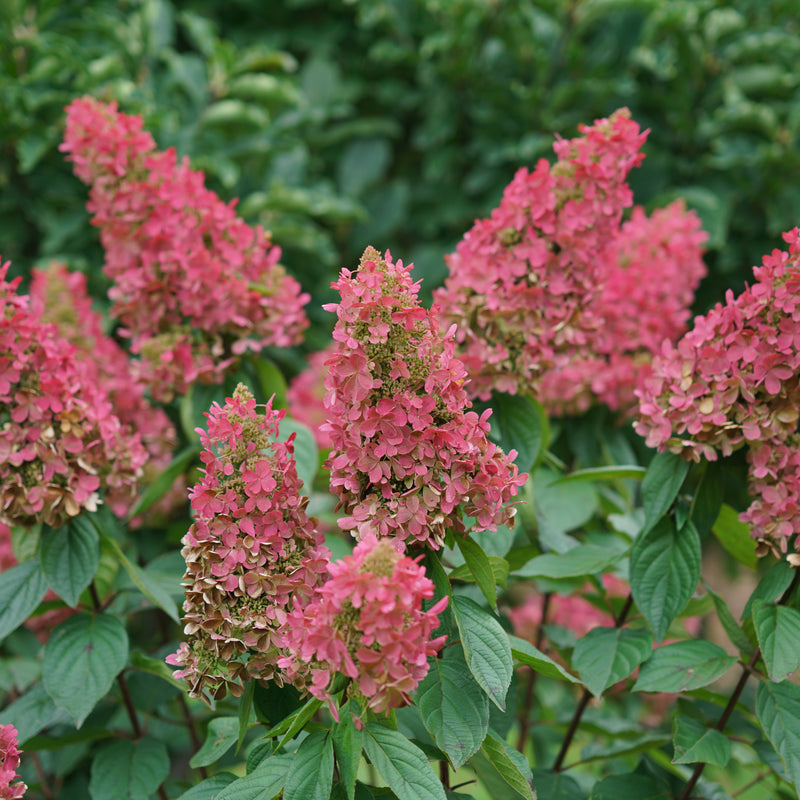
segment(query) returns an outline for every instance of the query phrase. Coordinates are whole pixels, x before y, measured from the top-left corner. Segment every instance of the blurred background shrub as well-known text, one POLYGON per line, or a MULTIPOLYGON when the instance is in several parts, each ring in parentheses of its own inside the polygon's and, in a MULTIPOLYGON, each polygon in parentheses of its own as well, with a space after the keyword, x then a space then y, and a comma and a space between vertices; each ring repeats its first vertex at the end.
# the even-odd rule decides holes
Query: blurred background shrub
POLYGON ((84 207, 86 194, 59 152, 65 104, 87 92, 142 116, 161 147, 172 146, 206 172, 208 184, 227 200, 238 197, 241 215, 270 229, 284 251, 283 262, 314 296, 309 349, 322 348, 330 322, 319 308, 340 265, 352 266, 368 243, 415 263, 427 298, 447 273, 442 256, 451 251, 475 218, 488 215, 518 167, 552 155, 552 133, 573 137, 577 126, 627 105, 638 122, 651 130, 643 166, 630 175, 636 202, 650 209, 681 195, 700 213, 709 235, 709 275, 699 292, 698 312, 721 298, 728 286, 738 291, 763 253, 781 245, 780 233, 798 224, 800 197, 800 76, 797 72, 800 44, 795 0, 282 0, 190 0, 6 0, 0 9, 0 250, 21 272, 56 255, 87 271, 97 296, 103 295, 102 253, 84 207))

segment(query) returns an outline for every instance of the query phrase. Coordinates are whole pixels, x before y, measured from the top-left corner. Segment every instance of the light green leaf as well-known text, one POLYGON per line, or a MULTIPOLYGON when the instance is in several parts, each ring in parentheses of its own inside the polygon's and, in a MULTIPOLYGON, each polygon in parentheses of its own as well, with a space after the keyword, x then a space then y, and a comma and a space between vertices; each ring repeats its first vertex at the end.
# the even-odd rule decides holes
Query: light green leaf
POLYGON ((47 591, 47 581, 42 571, 38 558, 33 558, 0 573, 0 641, 22 624, 35 610, 47 591))
POLYGON ((579 683, 580 681, 548 656, 540 651, 526 640, 509 634, 508 636, 513 658, 520 663, 531 667, 534 671, 546 676, 558 679, 564 679, 572 683, 579 683))
POLYGON ((782 681, 800 667, 800 613, 793 608, 756 600, 753 604, 753 622, 763 656, 770 678, 776 682, 782 681))
POLYGON ((656 453, 648 467, 642 482, 642 501, 645 514, 645 524, 643 533, 649 531, 663 516, 671 506, 677 495, 689 469, 689 463, 678 456, 669 452, 656 453))
POLYGON ((147 800, 158 788, 169 775, 169 759, 165 745, 161 741, 151 738, 144 738, 137 741, 125 740, 118 740, 106 746, 98 752, 92 763, 89 786, 89 792, 92 800, 147 800))
POLYGON ((800 687, 788 681, 777 683, 763 681, 759 683, 756 698, 756 714, 766 735, 781 758, 786 772, 794 784, 796 790, 800 790, 800 687))
POLYGON ((597 494, 591 482, 554 483, 559 475, 546 467, 540 467, 532 476, 525 488, 532 489, 533 497, 533 509, 540 528, 557 533, 564 533, 578 528, 591 518, 597 506, 597 494))
POLYGON ((328 800, 331 793, 334 765, 334 748, 332 738, 329 732, 315 731, 303 740, 295 753, 287 774, 283 792, 283 800, 328 800))
POLYGON ((711 596, 717 613, 718 618, 732 644, 745 654, 749 656, 753 650, 753 646, 748 637, 742 629, 736 622, 730 610, 724 600, 710 589, 706 583, 706 589, 711 596))
POLYGON ((273 728, 268 731, 267 735, 272 736, 283 735, 278 748, 279 749, 296 736, 305 726, 321 706, 322 702, 319 699, 311 697, 301 708, 294 712, 273 728))
POLYGON ((295 757, 294 753, 268 757, 250 774, 234 781, 220 792, 215 800, 271 800, 282 791, 291 764, 295 757))
MULTIPOLYGON (((507 560, 499 556, 488 555, 488 562, 493 574, 495 584, 502 587, 506 586, 509 573, 509 564, 507 560)), ((475 581, 475 576, 466 563, 453 569, 450 573, 450 579, 471 582, 475 581)))
POLYGON ((43 571, 51 588, 71 607, 75 607, 82 592, 89 585, 97 570, 100 558, 99 538, 96 529, 82 515, 72 519, 65 527, 55 530, 48 528, 43 529, 40 542, 40 559, 43 571))
POLYGON ((650 631, 607 627, 592 629, 583 637, 578 640, 572 655, 572 666, 579 671, 585 685, 595 697, 600 697, 606 688, 629 676, 651 653, 653 641, 650 631))
POLYGON ((741 618, 742 623, 751 616, 753 604, 758 600, 768 602, 777 601, 790 586, 794 576, 794 570, 785 560, 781 560, 770 567, 764 574, 745 605, 741 618))
POLYGON ((529 800, 536 800, 536 795, 532 789, 530 769, 524 757, 512 748, 504 740, 494 735, 490 730, 481 747, 481 752, 489 761, 502 779, 513 791, 529 800))
POLYGON ((726 504, 722 504, 718 515, 712 527, 712 531, 722 546, 739 562, 752 569, 756 566, 758 559, 756 552, 756 542, 750 535, 750 526, 739 520, 739 515, 733 508, 726 504))
POLYGON ((217 800, 222 790, 231 784, 238 777, 234 774, 229 772, 220 772, 200 782, 179 796, 176 800, 217 800))
POLYGON ((649 659, 641 667, 638 679, 632 690, 646 692, 685 692, 705 686, 722 676, 737 660, 734 656, 730 656, 719 646, 703 640, 686 640, 663 646, 655 650, 649 659))
POLYGON ((469 537, 456 537, 457 544, 473 577, 484 596, 492 608, 496 608, 497 596, 497 585, 491 562, 482 547, 469 537))
POLYGON ((46 691, 42 683, 38 683, 28 691, 2 710, 2 723, 14 725, 18 732, 18 740, 21 745, 49 726, 57 724, 71 723, 71 718, 66 710, 55 705, 53 700, 46 691))
POLYGON ((143 672, 158 676, 169 683, 176 688, 182 691, 186 691, 186 686, 184 682, 173 677, 174 670, 167 665, 163 660, 150 657, 145 655, 140 651, 132 651, 130 654, 130 662, 132 667, 143 672))
POLYGON ((446 800, 444 790, 438 778, 433 772, 423 752, 398 731, 392 730, 376 723, 368 722, 364 730, 364 749, 370 761, 399 800, 446 800))
POLYGON ((472 600, 463 596, 453 595, 452 600, 452 607, 469 669, 477 682, 499 709, 505 710, 505 699, 513 672, 513 665, 508 637, 496 618, 472 600))
POLYGON ((605 571, 622 559, 627 549, 615 541, 606 547, 589 544, 579 545, 564 553, 550 553, 536 556, 513 573, 520 577, 543 577, 559 579, 594 575, 605 571))
POLYGON ((279 436, 279 441, 286 441, 291 434, 295 434, 294 445, 294 454, 298 476, 302 482, 302 487, 306 494, 310 494, 313 481, 319 466, 319 457, 314 435, 308 427, 302 423, 289 417, 285 417, 280 423, 279 436))
POLYGON ((238 752, 250 728, 251 721, 254 713, 254 697, 256 684, 256 680, 251 680, 246 683, 245 689, 240 698, 240 702, 238 718, 237 752, 238 752))
POLYGON ((642 480, 647 471, 644 467, 633 465, 624 466, 612 465, 600 467, 581 469, 558 478, 550 485, 555 485, 581 481, 608 481, 626 479, 642 480))
POLYGON ((673 735, 674 753, 672 762, 678 764, 702 762, 725 767, 731 758, 731 741, 719 731, 708 727, 699 721, 688 716, 676 716, 674 720, 674 731, 673 735))
POLYGON ((417 689, 417 702, 426 728, 430 732, 439 748, 446 753, 455 770, 459 768, 479 749, 489 727, 489 702, 487 696, 473 678, 461 649, 453 647, 446 650, 442 658, 430 659, 430 670, 417 689))
POLYGON ((237 717, 217 717, 209 722, 205 741, 198 752, 191 758, 189 763, 192 768, 197 768, 211 765, 227 752, 237 740, 239 728, 239 721, 237 717))
POLYGON ((286 392, 287 388, 285 379, 279 368, 271 361, 263 357, 249 355, 248 360, 254 367, 259 381, 261 392, 265 399, 273 398, 273 408, 282 409, 287 407, 286 392))
POLYGON ((68 711, 79 728, 96 704, 109 690, 118 673, 125 667, 128 657, 128 637, 124 626, 117 618, 104 614, 93 615, 80 614, 69 618, 58 626, 49 639, 44 651, 42 671, 45 689, 57 705, 68 711))
POLYGON ((676 530, 674 520, 668 517, 662 519, 634 541, 630 559, 630 579, 633 596, 637 606, 649 623, 658 643, 662 640, 671 622, 687 604, 699 581, 700 573, 701 551, 699 537, 691 522, 687 522, 680 531, 676 530))

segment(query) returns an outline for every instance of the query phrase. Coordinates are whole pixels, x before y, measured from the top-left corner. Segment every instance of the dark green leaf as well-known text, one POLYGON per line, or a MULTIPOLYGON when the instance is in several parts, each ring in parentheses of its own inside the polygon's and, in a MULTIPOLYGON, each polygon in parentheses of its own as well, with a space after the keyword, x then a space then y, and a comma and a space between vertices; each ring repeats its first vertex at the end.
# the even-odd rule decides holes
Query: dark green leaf
POLYGON ((600 467, 581 469, 560 477, 553 482, 553 485, 579 481, 608 481, 626 479, 642 480, 647 470, 643 467, 634 465, 624 466, 613 465, 600 467))
POLYGON ((763 681, 759 683, 756 698, 756 714, 766 735, 781 758, 786 773, 794 784, 796 790, 800 789, 800 687, 788 681, 777 683, 763 681))
POLYGON ((663 516, 668 510, 677 496, 689 469, 689 463, 678 456, 669 452, 655 454, 642 481, 642 501, 645 514, 645 521, 644 532, 649 531, 663 516))
POLYGON ((580 759, 582 763, 600 760, 607 761, 611 758, 620 757, 648 751, 656 751, 668 743, 669 738, 656 731, 643 734, 633 738, 617 737, 611 738, 604 742, 595 740, 583 748, 580 759))
POLYGON ((664 518, 634 541, 630 559, 630 579, 633 596, 637 606, 651 626, 658 643, 662 640, 671 622, 687 604, 697 585, 700 575, 701 551, 699 537, 690 521, 680 531, 676 530, 674 521, 670 518, 664 518))
POLYGON ((128 657, 128 637, 124 626, 117 618, 104 614, 93 615, 79 614, 68 619, 58 626, 49 639, 44 651, 42 673, 45 688, 56 704, 69 712, 79 728, 94 706, 109 690, 118 673, 125 667, 128 657))
POLYGON ((779 682, 783 680, 800 667, 800 612, 792 608, 756 600, 753 604, 753 622, 766 667, 772 681, 779 682))
POLYGON ((56 530, 47 527, 43 529, 40 542, 40 558, 42 569, 51 588, 71 607, 75 607, 82 592, 89 584, 94 576, 99 564, 100 556, 99 537, 95 528, 81 516, 72 519, 67 526, 56 530))
POLYGON ((47 693, 42 683, 38 683, 12 703, 2 710, 2 723, 14 725, 18 732, 18 740, 21 745, 29 739, 51 725, 69 723, 71 718, 67 711, 55 705, 51 697, 47 693))
POLYGON ((270 680, 266 686, 254 681, 255 685, 253 703, 257 719, 271 727, 277 725, 288 716, 299 709, 303 704, 300 692, 288 683, 281 687, 270 680))
POLYGON ((313 433, 307 426, 289 417, 285 417, 280 423, 279 436, 279 441, 286 441, 290 435, 295 434, 294 445, 294 454, 298 476, 302 482, 305 493, 310 495, 313 482, 319 465, 319 456, 313 433))
POLYGON ((665 645, 655 650, 650 658, 641 667, 638 679, 632 690, 646 692, 683 692, 703 687, 721 677, 737 660, 734 656, 730 656, 721 648, 713 643, 702 640, 688 640, 665 645))
POLYGON ((230 749, 237 740, 239 728, 239 720, 235 717, 217 717, 209 722, 205 741, 200 749, 190 760, 190 767, 195 768, 208 766, 214 763, 230 749))
POLYGON ((127 516, 133 518, 146 512, 170 490, 179 476, 184 473, 188 466, 199 453, 201 448, 195 446, 191 446, 178 453, 171 462, 147 487, 137 503, 127 516))
POLYGON ((125 555, 116 541, 101 532, 101 542, 102 548, 114 556, 123 567, 133 582, 146 598, 170 616, 174 621, 179 622, 178 612, 175 603, 169 593, 155 580, 135 564, 125 555))
POLYGON ((490 731, 481 745, 481 752, 489 761, 502 779, 513 791, 529 800, 537 800, 531 784, 531 774, 530 769, 524 757, 501 739, 497 737, 490 731))
POLYGON ((320 700, 312 697, 296 712, 289 716, 280 724, 268 732, 271 736, 283 735, 278 748, 279 749, 296 736, 312 718, 322 704, 320 700))
POLYGON ((452 606, 468 666, 476 681, 499 708, 504 711, 506 694, 510 684, 513 671, 513 664, 507 635, 496 618, 467 597, 453 595, 452 606))
POLYGON ((22 624, 38 606, 47 590, 47 581, 42 571, 38 558, 33 558, 0 573, 0 641, 22 624))
POLYGON ((489 700, 470 672, 460 648, 447 649, 442 658, 431 658, 430 672, 417 688, 417 701, 425 726, 433 737, 438 747, 446 753, 455 770, 460 768, 479 748, 489 728, 489 700))
POLYGON ((781 560, 770 567, 762 577, 746 603, 740 621, 746 621, 752 612, 752 606, 757 599, 766 602, 777 601, 790 586, 794 575, 794 570, 785 560, 781 560))
POLYGON ((548 418, 541 405, 531 397, 526 395, 513 395, 494 393, 491 400, 493 414, 490 420, 491 426, 491 437, 507 454, 513 449, 517 451, 515 461, 521 471, 528 472, 533 468, 547 448, 550 435, 548 418))
POLYGON ((330 732, 316 731, 304 739, 295 753, 287 774, 283 792, 283 800, 326 800, 330 797, 334 765, 334 747, 330 732))
POLYGON ((167 777, 169 773, 169 759, 165 745, 161 741, 151 738, 144 738, 137 741, 121 740, 111 743, 100 750, 92 762, 89 789, 92 800, 146 800, 154 793, 167 777))
POLYGON ((537 792, 543 800, 585 800, 586 795, 574 778, 562 773, 555 773, 550 770, 542 769, 534 769, 532 775, 533 784, 537 792))
POLYGON ((653 641, 650 631, 600 627, 591 630, 578 641, 572 655, 572 666, 579 671, 585 685, 596 697, 600 697, 606 688, 629 676, 651 653, 653 641))
POLYGON ((627 548, 619 546, 615 542, 613 546, 604 547, 588 544, 579 545, 564 553, 551 553, 537 556, 513 573, 520 577, 545 577, 559 579, 594 575, 605 571, 623 558, 627 548))
POLYGON ((204 780, 192 787, 177 798, 177 800, 217 800, 222 790, 232 783, 238 777, 234 774, 229 772, 220 772, 211 777, 204 780))
POLYGON ((459 549, 464 557, 467 566, 481 591, 491 607, 495 608, 497 600, 497 586, 495 576, 489 558, 480 546, 475 541, 468 537, 457 537, 456 541, 459 549))
POLYGON ((608 776, 594 785, 589 800, 672 800, 673 795, 669 794, 661 787, 656 779, 647 775, 636 773, 627 773, 608 776))
POLYGON ((425 756, 421 750, 400 733, 376 723, 367 723, 364 730, 364 749, 370 761, 399 800, 446 800, 444 790, 438 778, 434 774, 425 756))
POLYGON ((579 683, 580 681, 548 656, 540 651, 526 640, 509 634, 509 639, 513 658, 520 663, 531 667, 534 671, 546 676, 559 679, 565 679, 572 683, 579 683))
POLYGON ((740 521, 738 513, 727 504, 723 504, 712 527, 712 531, 723 547, 739 562, 752 569, 756 566, 758 559, 755 549, 757 543, 750 537, 750 525, 740 521))
POLYGON ((287 407, 286 390, 286 382, 281 372, 273 362, 263 357, 250 357, 249 360, 256 370, 262 394, 267 399, 273 397, 273 408, 280 409, 287 407))
POLYGON ((363 745, 363 737, 361 732, 356 726, 353 716, 347 705, 340 710, 340 721, 334 724, 332 731, 334 749, 339 776, 348 800, 354 800, 357 775, 361 761, 363 745))
POLYGON ((249 730, 254 710, 254 696, 256 681, 251 679, 246 685, 243 693, 240 698, 240 704, 238 720, 237 752, 238 752, 249 730))
POLYGON ((698 720, 685 716, 676 716, 674 720, 674 729, 673 738, 674 750, 673 763, 681 764, 702 762, 725 767, 731 758, 731 743, 729 739, 717 730, 708 727, 698 720))
POLYGON ((718 462, 706 462, 700 484, 692 500, 691 507, 691 518, 702 540, 709 533, 719 516, 723 500, 723 469, 718 462))
POLYGON ((231 783, 219 793, 216 800, 271 800, 282 791, 291 764, 296 754, 283 754, 266 758, 254 771, 245 777, 239 778, 231 783))

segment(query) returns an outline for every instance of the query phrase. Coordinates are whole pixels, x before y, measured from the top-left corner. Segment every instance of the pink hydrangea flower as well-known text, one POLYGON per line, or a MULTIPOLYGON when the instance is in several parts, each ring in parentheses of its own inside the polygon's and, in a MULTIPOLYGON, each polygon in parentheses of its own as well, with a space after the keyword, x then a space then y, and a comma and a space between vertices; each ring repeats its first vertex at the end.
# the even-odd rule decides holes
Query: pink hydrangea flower
MULTIPOLYGON (((145 396, 145 385, 137 381, 129 357, 116 341, 105 333, 103 318, 93 307, 87 291, 86 276, 78 272, 71 272, 64 264, 53 262, 45 269, 33 269, 30 290, 31 300, 44 321, 54 323, 60 335, 74 345, 87 375, 106 392, 114 412, 129 435, 138 434, 148 454, 142 481, 145 485, 159 475, 171 462, 177 441, 175 428, 163 410, 151 404, 145 396)), ((185 503, 185 487, 181 476, 170 490, 147 515, 168 514, 178 505, 185 503)), ((115 490, 107 493, 106 501, 115 514, 121 517, 127 514, 135 497, 127 487, 122 491, 115 490)), ((143 520, 137 519, 130 523, 135 527, 143 520)))
POLYGON ((760 541, 759 552, 787 553, 792 537, 800 532, 800 520, 794 509, 797 462, 795 436, 800 408, 800 228, 784 234, 789 250, 775 250, 763 258, 762 266, 754 268, 755 283, 736 297, 728 290, 725 301, 694 320, 694 327, 674 346, 664 343, 660 356, 654 360, 652 372, 637 391, 640 403, 636 430, 652 448, 667 449, 693 461, 714 460, 744 446, 750 447, 750 489, 757 499, 742 519, 751 523, 751 535, 760 541))
POLYGON ((18 748, 18 734, 16 728, 12 725, 0 725, 0 800, 16 800, 23 797, 27 789, 26 783, 14 781, 18 776, 16 772, 20 763, 20 752, 18 748))
POLYGON ((302 307, 310 299, 278 263, 280 252, 261 227, 250 228, 234 212, 234 203, 226 204, 204 185, 204 175, 177 158, 174 149, 159 152, 151 135, 143 130, 143 119, 118 112, 116 104, 104 104, 87 96, 72 102, 68 108, 65 141, 61 147, 73 163, 76 175, 91 187, 89 206, 106 252, 105 274, 115 282, 108 295, 114 302, 111 311, 130 332, 133 352, 142 356, 141 371, 156 399, 168 400, 195 381, 218 382, 245 351, 296 344, 308 322, 302 307))
POLYGON ((203 479, 189 492, 195 519, 184 539, 182 553, 186 561, 184 617, 187 640, 167 661, 182 668, 174 674, 186 680, 192 696, 204 697, 207 689, 217 699, 229 690, 238 697, 247 679, 284 681, 284 674, 276 667, 280 658, 286 655, 288 615, 293 608, 306 604, 325 575, 329 554, 313 519, 306 516, 307 498, 299 496, 300 483, 293 458, 293 435, 285 442, 276 441, 284 411, 272 410, 271 402, 259 407, 251 392, 242 383, 222 407, 215 403, 207 414, 208 430, 198 429, 204 449, 201 458, 205 467, 203 479))
POLYGON ((475 519, 475 530, 492 530, 513 520, 514 509, 506 506, 525 479, 513 463, 514 451, 507 455, 487 439, 489 411, 480 416, 470 409, 464 386, 467 371, 455 354, 454 327, 443 336, 439 329, 437 312, 419 307, 418 286, 411 281, 410 268, 368 247, 355 274, 345 269, 334 286, 342 294, 340 303, 325 306, 339 316, 332 336, 339 346, 328 362, 325 405, 329 420, 321 429, 330 436, 333 448, 326 465, 331 469, 331 486, 346 514, 338 523, 360 540, 370 533, 404 542, 439 548, 448 529, 464 534, 463 512, 475 519))
POLYGON ((4 308, 0 320, 0 481, 0 518, 4 523, 28 526, 40 521, 57 528, 84 510, 94 510, 100 500, 99 492, 131 494, 147 457, 137 434, 125 427, 114 413, 106 393, 71 344, 59 336, 54 325, 43 322, 33 308, 29 297, 15 293, 19 280, 6 282, 8 263, 0 268, 0 302, 4 308))
POLYGON ((521 168, 506 189, 501 202, 488 219, 478 221, 446 260, 451 274, 434 296, 446 320, 457 323, 458 354, 468 368, 471 394, 486 400, 492 391, 533 393, 551 414, 574 414, 599 401, 626 412, 634 405, 633 386, 663 337, 675 338, 683 330, 694 290, 704 272, 699 250, 704 238, 697 217, 676 203, 648 219, 639 208, 621 228, 622 212, 633 201, 626 174, 644 159, 640 149, 646 137, 625 108, 591 126, 580 126, 581 136, 571 140, 557 139, 554 147, 558 160, 553 167, 543 158, 532 172, 521 168), (659 308, 658 323, 640 330, 636 324, 651 317, 653 307, 659 308))
POLYGON ((447 606, 447 596, 424 612, 421 601, 433 598, 433 585, 416 559, 401 555, 388 540, 379 540, 369 533, 355 548, 352 555, 328 565, 329 579, 316 589, 313 599, 305 608, 294 610, 289 631, 291 655, 282 662, 287 671, 304 677, 310 694, 328 702, 334 717, 339 717, 330 691, 333 676, 339 672, 351 680, 348 696, 357 698, 364 707, 379 713, 408 704, 411 693, 428 672, 428 657, 434 655, 446 640, 445 636, 430 638, 438 625, 438 614, 447 606))

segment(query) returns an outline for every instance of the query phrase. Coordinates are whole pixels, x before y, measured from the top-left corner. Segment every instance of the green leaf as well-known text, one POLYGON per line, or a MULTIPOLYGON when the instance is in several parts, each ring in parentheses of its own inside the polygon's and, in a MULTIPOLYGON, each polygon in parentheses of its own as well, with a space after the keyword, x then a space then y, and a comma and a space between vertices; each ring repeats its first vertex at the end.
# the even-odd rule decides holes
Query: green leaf
POLYGON ((508 636, 513 658, 520 663, 531 667, 534 671, 546 676, 558 679, 565 679, 572 683, 579 683, 580 681, 548 656, 540 651, 526 640, 509 634, 508 636))
POLYGON ((196 768, 208 766, 214 763, 230 749, 237 740, 239 728, 239 721, 237 717, 217 717, 209 722, 205 741, 198 752, 191 758, 189 763, 192 768, 196 768))
POLYGON ((489 727, 489 700, 470 672, 461 649, 456 647, 447 649, 442 658, 430 659, 430 670, 417 689, 417 702, 426 728, 430 732, 439 748, 446 753, 455 770, 459 768, 479 749, 489 727))
POLYGON ((777 601, 790 586, 794 576, 794 570, 784 559, 773 565, 766 571, 746 603, 740 620, 745 621, 751 616, 753 604, 758 600, 768 602, 777 601))
POLYGON ((171 596, 158 582, 154 580, 135 564, 128 559, 116 541, 100 531, 102 549, 113 555, 123 567, 133 582, 146 598, 170 616, 174 621, 179 622, 179 618, 177 608, 171 596))
POLYGON ((642 666, 633 690, 645 692, 684 692, 703 687, 721 677, 737 660, 734 656, 730 656, 719 646, 703 640, 686 640, 663 646, 655 650, 649 659, 642 666))
POLYGON ((645 751, 651 753, 660 749, 669 742, 669 738, 657 731, 653 731, 632 738, 622 737, 615 737, 602 741, 593 740, 581 750, 581 764, 601 760, 607 762, 612 758, 627 756, 645 751))
POLYGON ((55 705, 42 683, 38 683, 28 691, 2 710, 2 723, 14 725, 18 732, 18 740, 21 745, 44 729, 52 725, 70 723, 72 719, 65 710, 55 705))
POLYGON ((282 735, 282 738, 277 749, 279 749, 296 736, 305 726, 321 706, 322 702, 318 699, 312 697, 299 709, 288 717, 280 724, 267 733, 274 736, 282 735))
POLYGON ((363 745, 363 736, 361 731, 356 727, 353 715, 349 710, 349 706, 340 709, 340 721, 332 726, 333 743, 339 775, 348 799, 354 800, 356 780, 361 760, 363 745))
POLYGON ((711 531, 715 522, 718 518, 722 507, 724 489, 723 470, 719 461, 705 463, 700 484, 694 495, 691 504, 691 518, 701 538, 705 539, 706 535, 711 531))
POLYGON ((756 541, 750 537, 750 526, 739 520, 739 515, 733 508, 726 504, 722 504, 715 522, 712 527, 712 531, 724 549, 742 564, 752 569, 756 566, 758 559, 756 552, 756 541))
POLYGON ((188 466, 200 452, 201 448, 197 446, 190 446, 176 455, 168 466, 149 484, 136 504, 128 515, 129 520, 146 512, 170 490, 178 477, 184 473, 188 466))
POLYGON ((781 758, 786 773, 794 784, 796 790, 800 790, 800 687, 788 681, 777 683, 763 681, 759 683, 756 698, 756 714, 767 737, 781 758))
POLYGON ((674 722, 674 731, 673 735, 674 753, 672 763, 680 764, 701 762, 726 767, 731 757, 731 741, 719 731, 708 727, 698 720, 685 716, 676 716, 674 722))
POLYGON ((706 583, 706 588, 713 600, 718 618, 732 644, 745 654, 749 656, 753 650, 753 646, 748 637, 742 629, 736 622, 730 610, 724 600, 710 589, 706 583))
POLYGON ((687 522, 678 532, 672 518, 664 518, 634 541, 630 558, 630 581, 634 600, 652 628, 657 642, 662 640, 671 622, 685 607, 696 587, 700 576, 701 552, 699 537, 691 522, 687 522))
MULTIPOLYGON (((492 555, 487 555, 488 562, 493 574, 495 584, 505 588, 510 570, 508 561, 503 557, 492 555)), ((450 573, 450 579, 471 582, 476 580, 475 575, 466 563, 453 569, 450 573)))
POLYGON ((166 664, 164 660, 150 657, 145 655, 140 651, 132 651, 130 654, 130 660, 131 666, 138 670, 160 677, 182 692, 186 690, 186 686, 184 682, 173 677, 175 671, 166 664))
POLYGON ((581 481, 561 484, 555 482, 558 474, 542 466, 533 475, 526 486, 526 490, 532 490, 534 512, 540 529, 557 533, 564 533, 578 528, 591 518, 597 506, 597 494, 593 484, 581 481))
POLYGON ((770 678, 776 682, 782 681, 800 667, 800 613, 793 608, 756 600, 753 604, 753 621, 757 637, 770 678))
POLYGON ((249 730, 254 711, 254 697, 256 681, 251 679, 246 685, 243 693, 240 698, 240 704, 238 718, 237 752, 238 752, 249 730))
POLYGON ((70 521, 65 527, 55 530, 45 526, 42 532, 40 542, 40 558, 42 569, 51 588, 71 607, 75 607, 82 592, 89 585, 97 570, 100 558, 99 538, 96 529, 80 515, 70 521))
POLYGON ((648 775, 636 773, 627 773, 608 776, 594 785, 589 800, 672 800, 673 795, 667 794, 655 778, 648 775))
POLYGON ((504 741, 496 736, 490 731, 484 740, 480 751, 489 761, 502 779, 513 791, 529 800, 537 800, 531 784, 531 774, 530 769, 524 757, 512 748, 504 741))
POLYGON ((497 596, 497 585, 491 562, 486 554, 477 542, 468 537, 457 537, 456 541, 470 571, 478 586, 492 608, 496 608, 497 596))
POLYGON ((287 407, 286 392, 287 388, 285 379, 279 368, 271 361, 263 357, 249 356, 248 360, 254 366, 263 396, 268 399, 273 396, 273 408, 282 409, 287 407))
POLYGON ((47 591, 47 581, 42 571, 38 558, 33 558, 0 573, 0 641, 22 624, 37 607, 47 591))
POLYGON ((594 575, 605 571, 622 559, 628 547, 619 546, 615 541, 613 546, 602 547, 590 544, 581 544, 564 553, 550 553, 536 556, 513 573, 520 577, 543 577, 559 579, 594 575))
POLYGON ((446 800, 444 790, 438 778, 433 772, 423 752, 398 731, 392 730, 380 724, 368 722, 364 730, 364 749, 370 761, 399 800, 446 800))
POLYGON ((229 772, 220 772, 211 777, 204 780, 192 787, 177 798, 177 800, 217 800, 222 790, 231 784, 238 777, 234 774, 229 772))
POLYGON ((216 800, 273 800, 283 789, 290 766, 295 757, 294 752, 270 757, 261 762, 253 772, 232 782, 217 795, 216 800))
POLYGON ((537 792, 541 794, 542 800, 585 800, 586 795, 574 778, 563 773, 555 773, 550 770, 542 769, 534 769, 532 775, 533 784, 536 788, 537 792))
POLYGON ((645 522, 643 533, 649 531, 663 516, 668 510, 677 496, 689 469, 689 463, 678 456, 669 452, 655 454, 642 481, 642 501, 645 514, 645 522))
POLYGON ((92 762, 89 786, 89 790, 92 800, 147 800, 167 778, 169 773, 169 759, 166 747, 162 741, 147 737, 136 741, 122 740, 111 743, 100 750, 92 762))
POLYGON ((319 457, 314 435, 308 427, 302 423, 289 417, 285 417, 280 423, 278 441, 286 441, 291 435, 295 433, 294 446, 294 454, 297 472, 306 494, 310 494, 313 481, 319 466, 319 457))
POLYGON ((334 765, 334 745, 329 732, 315 731, 304 739, 297 750, 288 771, 283 792, 283 800, 326 800, 330 797, 334 765))
POLYGON ((463 596, 453 595, 452 606, 468 666, 476 681, 500 710, 505 710, 505 699, 513 672, 513 665, 508 637, 496 618, 472 600, 463 596))
POLYGON ((581 481, 608 481, 626 479, 642 480, 647 471, 644 467, 633 465, 624 466, 612 465, 578 470, 558 478, 550 485, 555 485, 581 481))
POLYGON ((591 630, 577 642, 572 657, 572 666, 579 671, 584 683, 594 696, 599 698, 608 687, 629 676, 651 653, 653 641, 650 631, 603 627, 591 630))
POLYGON ((254 681, 255 686, 253 704, 258 721, 265 723, 269 726, 274 726, 279 724, 292 713, 298 711, 303 704, 299 691, 289 684, 279 687, 271 680, 266 686, 254 681))
POLYGON ((493 393, 490 404, 494 412, 490 419, 491 427, 490 438, 494 441, 507 453, 513 449, 517 451, 515 462, 523 473, 531 471, 547 448, 550 436, 549 422, 546 413, 540 403, 527 395, 513 395, 498 393, 493 393))
POLYGON ((126 664, 128 657, 128 636, 123 624, 117 618, 104 614, 93 615, 78 614, 61 623, 52 634, 44 650, 42 670, 44 687, 55 703, 69 712, 79 728, 96 704, 109 690, 113 681, 126 664))

